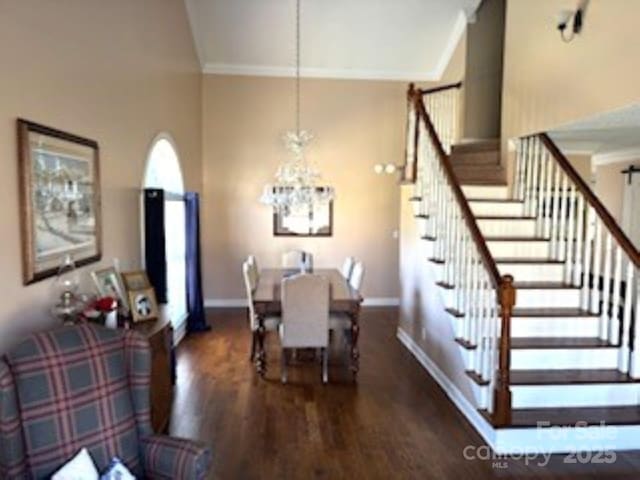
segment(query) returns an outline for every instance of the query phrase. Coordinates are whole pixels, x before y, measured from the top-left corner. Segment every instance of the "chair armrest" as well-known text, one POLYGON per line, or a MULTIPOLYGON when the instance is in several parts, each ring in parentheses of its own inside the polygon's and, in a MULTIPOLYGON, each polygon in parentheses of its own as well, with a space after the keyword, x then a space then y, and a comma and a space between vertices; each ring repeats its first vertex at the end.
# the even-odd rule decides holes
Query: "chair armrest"
POLYGON ((209 449, 200 443, 189 440, 166 436, 154 435, 142 439, 142 452, 144 469, 146 478, 163 480, 168 479, 200 480, 205 478, 211 461, 211 453, 209 449))

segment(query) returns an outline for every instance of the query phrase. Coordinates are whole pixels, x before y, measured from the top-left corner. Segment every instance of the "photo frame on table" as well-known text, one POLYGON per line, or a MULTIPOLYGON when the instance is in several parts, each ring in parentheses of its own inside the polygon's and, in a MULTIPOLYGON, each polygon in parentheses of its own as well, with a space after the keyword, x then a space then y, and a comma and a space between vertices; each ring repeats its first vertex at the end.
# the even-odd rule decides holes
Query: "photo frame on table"
POLYGON ((119 304, 120 305, 127 309, 129 308, 128 298, 127 296, 119 274, 114 267, 109 267, 94 271, 91 274, 91 275, 97 290, 100 296, 105 297, 109 296, 117 299, 119 304))
POLYGON ((99 147, 96 141, 22 119, 17 119, 18 145, 18 160, 23 266, 23 283, 27 285, 56 275, 62 258, 70 255, 77 266, 83 266, 100 260, 102 256, 102 242, 100 188, 99 147))
POLYGON ((147 273, 143 270, 138 271, 122 272, 121 274, 124 285, 127 291, 133 291, 145 289, 150 288, 151 286, 147 273))
POLYGON ((132 320, 135 323, 158 318, 159 313, 158 304, 156 298, 154 288, 146 288, 141 290, 129 291, 128 295, 132 320))

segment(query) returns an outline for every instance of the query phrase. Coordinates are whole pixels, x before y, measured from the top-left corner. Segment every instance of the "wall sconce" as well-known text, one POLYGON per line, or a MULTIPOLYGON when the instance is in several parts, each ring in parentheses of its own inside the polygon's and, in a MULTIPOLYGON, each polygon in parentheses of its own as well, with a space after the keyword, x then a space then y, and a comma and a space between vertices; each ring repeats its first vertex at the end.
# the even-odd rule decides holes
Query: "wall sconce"
POLYGON ((391 175, 401 170, 405 166, 401 165, 397 165, 390 163, 385 164, 377 164, 373 167, 375 174, 386 174, 391 175))
POLYGON ((575 11, 567 10, 562 10, 557 17, 557 28, 560 32, 561 37, 564 42, 571 42, 575 36, 580 33, 583 27, 586 11, 589 0, 581 0, 578 5, 577 9, 575 11), (568 34, 566 31, 571 23, 571 27, 568 34))

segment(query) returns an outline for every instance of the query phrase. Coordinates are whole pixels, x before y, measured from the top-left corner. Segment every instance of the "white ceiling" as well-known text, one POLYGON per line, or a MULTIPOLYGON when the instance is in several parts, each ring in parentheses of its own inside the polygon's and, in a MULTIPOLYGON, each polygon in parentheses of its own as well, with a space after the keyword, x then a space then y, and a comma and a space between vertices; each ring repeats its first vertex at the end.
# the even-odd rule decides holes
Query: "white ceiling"
POLYGON ((637 158, 640 150, 640 104, 635 104, 624 108, 592 116, 552 130, 549 134, 563 152, 568 153, 582 153, 594 155, 595 163, 618 160, 628 156, 637 158))
MULTIPOLYGON (((302 62, 302 75, 310 77, 405 80, 439 80, 466 26, 466 19, 473 16, 481 0, 301 0, 302 62)), ((185 0, 197 49, 204 73, 211 73, 281 76, 290 76, 294 73, 295 57, 295 0, 185 0)))

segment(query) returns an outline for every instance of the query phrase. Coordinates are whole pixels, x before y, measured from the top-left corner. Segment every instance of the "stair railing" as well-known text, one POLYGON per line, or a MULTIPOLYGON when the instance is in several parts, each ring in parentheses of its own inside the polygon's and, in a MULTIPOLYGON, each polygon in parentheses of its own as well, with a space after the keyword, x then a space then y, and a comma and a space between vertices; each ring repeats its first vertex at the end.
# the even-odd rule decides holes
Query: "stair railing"
POLYGON ((536 235, 550 240, 550 258, 564 263, 564 283, 581 289, 581 309, 600 316, 599 338, 619 347, 618 367, 621 372, 628 373, 635 378, 640 378, 640 294, 639 285, 640 253, 615 220, 547 134, 543 133, 519 139, 516 150, 514 196, 523 201, 526 214, 536 218, 536 235))
MULTIPOLYGON (((461 83, 428 90, 418 90, 411 84, 408 93, 409 104, 407 126, 407 169, 414 173, 414 200, 417 204, 416 215, 423 218, 423 238, 433 240, 433 261, 443 265, 440 285, 450 292, 454 305, 448 310, 456 319, 455 329, 456 341, 472 349, 467 373, 485 388, 486 395, 480 400, 481 407, 490 411, 494 425, 508 425, 511 420, 510 359, 510 322, 516 294, 512 276, 501 276, 453 170, 448 154, 457 134, 457 96, 461 83)), ((404 181, 412 180, 405 176, 404 181)))

